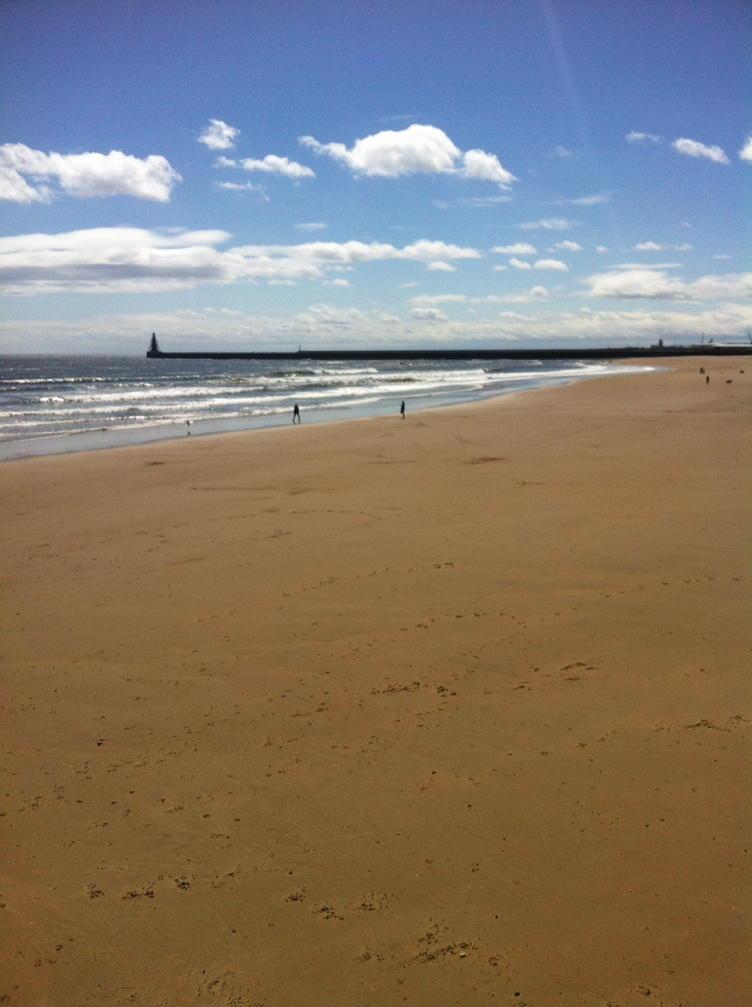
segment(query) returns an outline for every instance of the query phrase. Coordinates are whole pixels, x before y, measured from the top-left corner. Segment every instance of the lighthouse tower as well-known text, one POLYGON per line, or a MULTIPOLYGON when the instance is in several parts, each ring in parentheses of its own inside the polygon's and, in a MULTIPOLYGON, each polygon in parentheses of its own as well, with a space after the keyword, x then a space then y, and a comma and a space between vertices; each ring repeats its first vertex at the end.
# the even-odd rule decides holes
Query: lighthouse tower
POLYGON ((160 355, 160 351, 157 339, 155 333, 152 333, 150 344, 147 353, 147 357, 160 355))

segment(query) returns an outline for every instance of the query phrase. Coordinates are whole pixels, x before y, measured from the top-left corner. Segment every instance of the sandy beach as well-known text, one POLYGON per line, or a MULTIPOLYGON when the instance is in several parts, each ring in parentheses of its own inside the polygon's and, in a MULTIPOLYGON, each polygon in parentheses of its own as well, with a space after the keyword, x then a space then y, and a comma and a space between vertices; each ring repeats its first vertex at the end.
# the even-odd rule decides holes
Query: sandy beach
POLYGON ((288 428, 6 463, 0 469, 3 810, 1 1004, 58 1007, 138 1004, 150 1007, 469 1007, 493 1003, 532 1007, 738 1007, 749 1004, 750 816, 750 548, 752 360, 671 361, 666 371, 600 379, 432 412, 324 426, 288 428))

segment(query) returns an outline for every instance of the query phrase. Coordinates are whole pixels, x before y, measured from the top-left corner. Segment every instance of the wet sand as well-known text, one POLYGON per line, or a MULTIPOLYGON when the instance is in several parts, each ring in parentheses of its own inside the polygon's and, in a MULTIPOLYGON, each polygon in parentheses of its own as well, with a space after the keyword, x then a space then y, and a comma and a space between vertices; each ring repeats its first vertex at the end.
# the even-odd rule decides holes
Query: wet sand
POLYGON ((709 360, 710 386, 697 374, 702 361, 672 361, 668 372, 610 378, 406 417, 185 440, 91 454, 10 462, 0 468, 3 819, 0 1003, 57 1007, 135 1004, 164 1007, 373 1007, 445 1005, 739 1007, 749 1002, 750 817, 750 508, 752 360, 709 360))

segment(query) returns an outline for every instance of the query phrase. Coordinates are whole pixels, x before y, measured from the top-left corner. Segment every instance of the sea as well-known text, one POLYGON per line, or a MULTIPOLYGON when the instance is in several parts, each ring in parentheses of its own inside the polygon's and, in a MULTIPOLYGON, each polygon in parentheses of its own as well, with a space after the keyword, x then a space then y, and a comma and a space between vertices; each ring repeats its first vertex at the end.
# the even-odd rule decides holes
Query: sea
POLYGON ((551 385, 611 374, 644 371, 653 368, 596 362, 506 361, 363 361, 317 365, 306 361, 172 360, 114 356, 49 356, 0 356, 0 460, 106 448, 187 436, 195 436, 290 424, 294 405, 298 403, 303 423, 316 423, 399 413, 401 402, 405 401, 407 413, 551 385))

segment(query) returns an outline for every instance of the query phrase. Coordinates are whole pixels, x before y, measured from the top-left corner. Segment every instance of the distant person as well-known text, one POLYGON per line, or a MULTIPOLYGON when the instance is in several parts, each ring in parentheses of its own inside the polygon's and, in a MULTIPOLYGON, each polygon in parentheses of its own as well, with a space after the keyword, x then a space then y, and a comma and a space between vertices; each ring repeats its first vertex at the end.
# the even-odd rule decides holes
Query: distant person
POLYGON ((708 375, 706 375, 705 380, 706 385, 710 383, 710 376, 708 375))
POLYGON ((299 425, 301 422, 300 409, 298 404, 295 402, 293 410, 292 423, 294 424, 297 422, 299 425))
POLYGON ((191 422, 189 418, 186 422, 187 432, 187 436, 190 436, 191 432, 190 428, 191 424, 191 422))
POLYGON ((705 370, 704 367, 700 367, 699 371, 700 375, 704 375, 705 374, 705 370))
POLYGON ((400 408, 400 414, 403 421, 405 418, 406 409, 406 405, 404 400, 402 400, 400 408))

